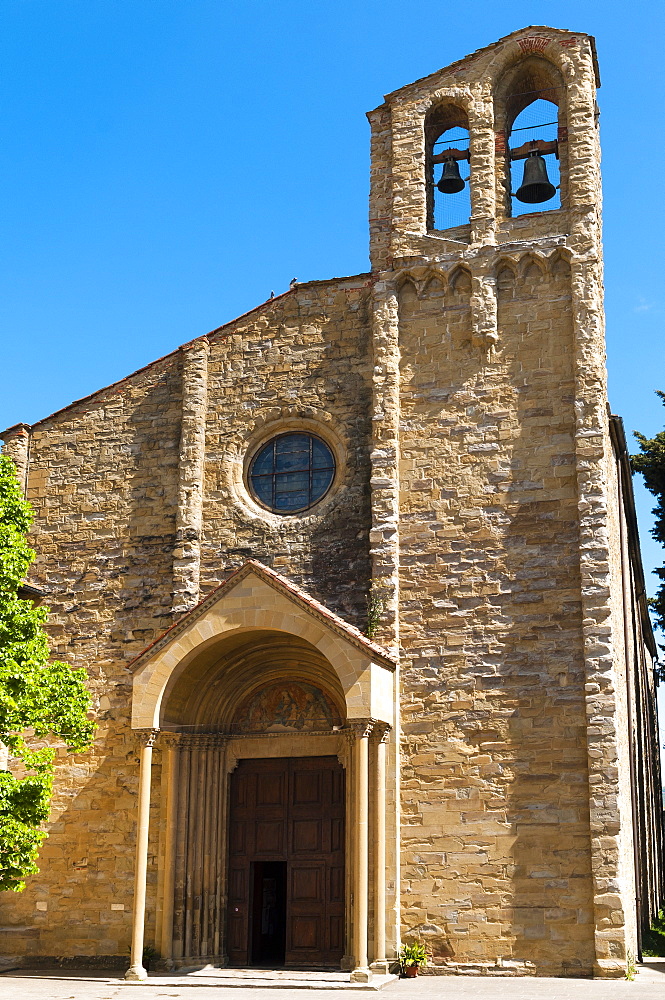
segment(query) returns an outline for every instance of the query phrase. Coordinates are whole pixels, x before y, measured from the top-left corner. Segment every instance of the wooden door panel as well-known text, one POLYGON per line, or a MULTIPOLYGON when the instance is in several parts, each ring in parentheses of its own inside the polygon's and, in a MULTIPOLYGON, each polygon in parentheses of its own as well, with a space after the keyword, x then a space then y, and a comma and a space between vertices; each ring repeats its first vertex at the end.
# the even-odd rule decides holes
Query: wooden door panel
POLYGON ((330 819, 330 849, 331 853, 343 852, 344 848, 344 822, 343 818, 339 817, 330 819))
POLYGON ((247 829, 244 821, 232 821, 230 826, 229 849, 231 855, 246 855, 247 851, 247 829))
POLYGON ((344 867, 338 864, 329 866, 329 884, 328 901, 332 903, 344 902, 344 867))
POLYGON ((299 819, 293 820, 292 827, 292 855, 297 856, 301 854, 322 853, 323 847, 322 827, 323 823, 322 819, 299 819))
POLYGON ((249 896, 250 873, 258 863, 286 862, 285 964, 299 967, 338 966, 345 949, 344 856, 345 774, 335 757, 291 758, 241 761, 231 780, 229 835, 228 953, 232 965, 248 964, 255 906, 249 896))
POLYGON ((247 895, 246 891, 247 877, 247 869, 244 867, 230 869, 229 873, 228 886, 229 899, 234 903, 246 901, 247 895))
POLYGON ((332 804, 344 808, 345 802, 345 777, 343 769, 341 768, 338 770, 333 770, 330 775, 331 779, 331 800, 332 804))
POLYGON ((299 769, 294 771, 293 776, 293 780, 292 803, 294 807, 314 804, 319 805, 322 797, 321 792, 322 776, 320 772, 299 769))
POLYGON ((228 887, 227 947, 229 959, 233 964, 242 965, 247 964, 248 954, 248 880, 249 868, 246 864, 241 867, 231 868, 229 872, 228 887))
POLYGON ((229 939, 229 954, 240 953, 246 952, 246 923, 241 916, 233 916, 229 921, 228 935, 229 939))
POLYGON ((312 956, 322 954, 324 950, 324 943, 322 933, 322 920, 320 916, 305 915, 291 917, 290 930, 291 938, 289 942, 287 935, 287 955, 289 955, 288 964, 297 964, 303 961, 312 961, 312 956))
POLYGON ((242 773, 237 776, 236 780, 232 781, 231 788, 231 803, 232 807, 243 807, 248 804, 249 794, 249 786, 254 776, 242 773))
POLYGON ((261 821, 256 823, 255 847, 255 853, 258 855, 275 855, 281 858, 285 851, 284 836, 284 822, 281 820, 272 820, 268 821, 261 821))
POLYGON ((256 794, 256 806, 275 806, 286 807, 286 784, 287 774, 283 772, 270 771, 266 773, 257 775, 256 794))
POLYGON ((314 903, 319 904, 324 902, 324 891, 325 873, 323 865, 319 864, 314 866, 291 865, 290 894, 290 900, 292 907, 303 903, 314 903))
POLYGON ((329 916, 328 927, 329 938, 328 939, 328 948, 330 952, 343 954, 344 948, 344 934, 345 920, 343 915, 333 915, 329 916))

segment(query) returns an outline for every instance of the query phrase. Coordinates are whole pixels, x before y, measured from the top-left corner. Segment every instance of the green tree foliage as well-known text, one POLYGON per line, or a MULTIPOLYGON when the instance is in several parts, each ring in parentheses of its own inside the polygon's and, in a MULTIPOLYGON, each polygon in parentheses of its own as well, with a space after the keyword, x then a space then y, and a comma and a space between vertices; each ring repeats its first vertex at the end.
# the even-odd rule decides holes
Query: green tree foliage
POLYGON ((54 737, 64 742, 69 751, 81 752, 91 745, 96 725, 87 718, 91 703, 84 669, 73 670, 64 663, 49 660, 50 651, 43 625, 48 613, 48 608, 34 608, 31 601, 18 599, 17 592, 35 555, 25 540, 32 518, 30 506, 22 497, 13 462, 6 456, 0 456, 0 741, 7 749, 18 776, 7 770, 0 770, 0 890, 23 890, 25 877, 38 871, 36 863, 39 848, 46 834, 39 826, 48 818, 52 787, 55 750, 42 744, 45 739, 54 737))
MULTIPOLYGON (((657 503, 652 512, 656 521, 650 533, 661 545, 665 546, 665 431, 661 431, 653 438, 648 438, 638 432, 634 432, 642 452, 631 456, 633 470, 643 475, 646 488, 657 498, 657 503)), ((661 582, 656 594, 649 602, 656 627, 665 633, 665 565, 654 570, 661 582)), ((665 680, 665 671, 661 663, 659 670, 660 678, 665 680)), ((658 391, 657 394, 665 405, 665 392, 658 391)))

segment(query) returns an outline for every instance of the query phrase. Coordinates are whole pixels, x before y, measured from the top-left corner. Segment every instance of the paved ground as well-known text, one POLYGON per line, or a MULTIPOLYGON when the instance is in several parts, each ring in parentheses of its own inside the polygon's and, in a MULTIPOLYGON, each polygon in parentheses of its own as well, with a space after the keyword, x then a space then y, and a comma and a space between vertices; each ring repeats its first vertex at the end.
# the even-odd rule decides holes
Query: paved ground
MULTIPOLYGON (((135 990, 143 1000, 256 1000, 328 1000, 350 996, 348 991, 300 990, 210 986, 200 979, 155 977, 142 984, 132 984, 104 976, 84 972, 44 971, 26 971, 0 974, 0 999, 5 1000, 135 1000, 135 990)), ((382 1000, 665 1000, 665 959, 651 961, 641 967, 634 982, 556 979, 512 979, 488 977, 423 977, 395 982, 379 993, 353 991, 357 999, 373 996, 382 1000)))

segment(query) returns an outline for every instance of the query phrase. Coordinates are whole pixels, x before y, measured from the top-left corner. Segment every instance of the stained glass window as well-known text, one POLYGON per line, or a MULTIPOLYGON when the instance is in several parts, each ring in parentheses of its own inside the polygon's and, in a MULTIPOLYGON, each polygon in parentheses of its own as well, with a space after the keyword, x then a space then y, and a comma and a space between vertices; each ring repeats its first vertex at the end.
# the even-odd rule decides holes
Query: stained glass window
POLYGON ((254 457, 249 470, 249 482, 255 498, 264 506, 277 513, 296 513, 312 506, 326 494, 332 483, 335 470, 334 458, 331 450, 320 438, 308 433, 287 433, 274 438, 265 444, 254 457))

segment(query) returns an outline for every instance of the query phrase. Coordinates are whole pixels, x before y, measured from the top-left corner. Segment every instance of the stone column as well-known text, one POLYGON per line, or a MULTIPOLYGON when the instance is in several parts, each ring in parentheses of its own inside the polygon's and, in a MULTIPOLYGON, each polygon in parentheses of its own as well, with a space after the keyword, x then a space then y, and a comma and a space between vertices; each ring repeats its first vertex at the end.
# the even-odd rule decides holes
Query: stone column
POLYGON ((221 736, 218 751, 218 770, 219 776, 216 805, 218 819, 216 839, 216 849, 218 860, 218 868, 216 882, 216 923, 214 945, 214 953, 224 965, 228 964, 228 951, 225 931, 226 921, 227 895, 227 866, 228 850, 227 841, 229 772, 227 768, 227 754, 228 740, 221 736))
POLYGON ((158 733, 158 729, 137 734, 142 741, 140 755, 139 788, 137 833, 131 956, 131 964, 125 975, 125 980, 142 981, 148 977, 142 962, 144 938, 147 866, 150 804, 152 751, 158 733))
POLYGON ((399 747, 400 691, 399 657, 400 653, 400 544, 399 540, 400 508, 399 458, 400 450, 400 365, 398 296, 394 282, 387 276, 374 283, 372 309, 373 379, 372 450, 371 489, 372 523, 370 534, 370 553, 372 560, 372 582, 370 596, 382 614, 372 638, 390 650, 398 665, 395 671, 393 692, 395 739, 391 745, 389 762, 391 805, 386 834, 390 841, 387 856, 390 866, 390 920, 388 936, 391 950, 399 947, 400 910, 400 776, 399 747))
POLYGON ((494 104, 492 90, 477 94, 475 100, 471 102, 468 111, 470 142, 470 190, 471 212, 470 220, 472 236, 471 241, 473 245, 495 243, 496 215, 504 215, 505 211, 496 212, 495 171, 495 163, 499 163, 499 168, 503 174, 503 163, 501 157, 497 155, 494 127, 494 104))
POLYGON ((372 730, 372 722, 368 720, 359 720, 350 724, 356 736, 353 749, 354 761, 353 768, 355 809, 354 826, 353 921, 353 930, 355 967, 350 976, 351 981, 364 983, 372 981, 372 974, 368 965, 368 893, 369 887, 368 854, 369 843, 368 830, 368 787, 369 737, 372 730))
POLYGON ((493 260, 474 261, 475 272, 472 278, 471 309, 472 319, 472 342, 479 347, 488 363, 492 361, 492 353, 497 346, 499 337, 498 326, 496 283, 493 271, 494 265, 493 260))
POLYGON ((2 452, 12 458, 16 466, 17 474, 24 496, 27 490, 31 426, 24 423, 19 423, 6 430, 0 436, 4 443, 2 452))
MULTIPOLYGON (((228 829, 229 821, 230 797, 231 776, 238 765, 240 759, 237 755, 238 744, 224 739, 223 774, 223 782, 221 786, 222 796, 221 830, 222 834, 221 845, 223 858, 228 860, 229 852, 229 833, 228 829)), ((221 959, 223 966, 228 964, 227 912, 228 908, 228 867, 225 863, 223 870, 223 877, 220 884, 220 909, 222 933, 222 940, 221 959)))
POLYGON ((373 291, 372 336, 374 360, 371 471, 372 524, 370 534, 370 554, 372 558, 372 583, 369 597, 375 618, 371 636, 388 648, 397 658, 399 650, 399 464, 400 369, 398 303, 395 288, 390 281, 376 281, 373 291))
POLYGON ((179 459, 179 483, 176 516, 176 531, 173 555, 173 614, 184 614, 199 602, 200 552, 202 521, 204 462, 205 456, 205 433, 207 413, 207 393, 209 344, 205 336, 182 349, 182 417, 179 459))
POLYGON ((354 819, 354 790, 352 766, 352 753, 353 733, 346 729, 341 732, 337 754, 338 760, 345 772, 345 834, 344 849, 346 862, 345 869, 344 893, 345 899, 345 920, 344 931, 345 951, 340 962, 340 970, 345 971, 352 971, 355 965, 352 953, 353 943, 352 937, 353 917, 353 884, 352 879, 354 870, 353 855, 354 849, 353 832, 355 828, 354 819))
POLYGON ((390 730, 388 724, 376 723, 373 732, 374 754, 372 779, 373 811, 374 889, 374 960, 371 966, 372 971, 382 975, 387 974, 389 970, 386 954, 386 745, 390 730))
POLYGON ((162 895, 162 916, 160 950, 160 957, 168 963, 172 963, 173 953, 174 893, 175 883, 175 850, 177 823, 179 754, 177 737, 171 737, 166 750, 166 768, 167 772, 166 787, 167 798, 165 839, 163 863, 164 867, 164 875, 162 895))

